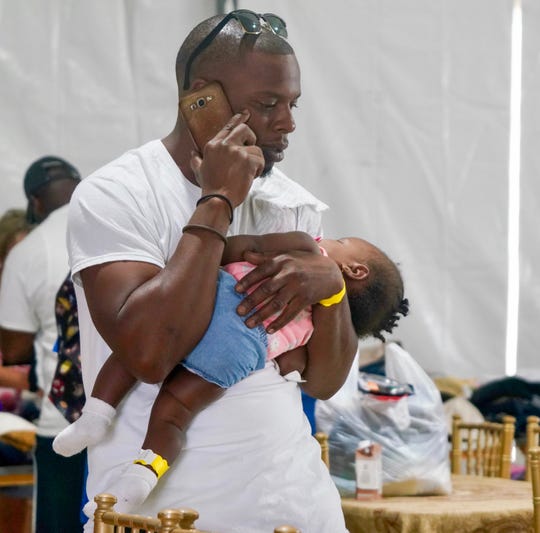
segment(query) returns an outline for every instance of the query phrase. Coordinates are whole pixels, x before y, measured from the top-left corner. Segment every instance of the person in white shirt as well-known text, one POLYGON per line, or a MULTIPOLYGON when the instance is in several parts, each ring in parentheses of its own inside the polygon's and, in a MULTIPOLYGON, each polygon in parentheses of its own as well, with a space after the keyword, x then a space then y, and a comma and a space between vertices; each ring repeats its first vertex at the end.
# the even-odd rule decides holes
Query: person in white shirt
POLYGON ((40 224, 10 251, 3 268, 0 290, 0 346, 4 361, 10 364, 27 364, 35 357, 37 384, 43 394, 37 426, 36 447, 34 451, 34 464, 36 480, 34 496, 34 529, 40 533, 76 532, 82 529, 80 518, 85 464, 85 453, 80 453, 68 459, 56 455, 51 447, 54 437, 67 426, 68 422, 48 398, 58 359, 53 349, 57 338, 55 311, 55 297, 60 286, 69 271, 66 244, 66 231, 69 199, 80 180, 79 173, 69 162, 54 156, 46 156, 34 162, 25 173, 24 187, 28 202, 27 219, 40 224))
MULTIPOLYGON (((218 274, 226 234, 277 232, 299 230, 321 237, 321 211, 327 207, 274 167, 283 157, 295 125, 292 112, 300 95, 300 72, 294 52, 285 39, 282 19, 241 10, 204 20, 187 36, 176 59, 179 95, 217 80, 223 86, 235 115, 198 154, 180 114, 174 130, 162 140, 154 140, 120 157, 83 180, 70 203, 68 246, 79 308, 82 367, 85 390, 91 391, 98 371, 113 350, 140 381, 118 407, 117 416, 105 440, 88 448, 88 495, 91 499, 127 469, 130 457, 138 454, 160 382, 189 353, 207 328, 213 309, 218 274)), ((227 390, 221 398, 198 414, 188 430, 183 453, 137 512, 149 515, 167 507, 190 506, 199 512, 198 528, 228 533, 269 531, 286 522, 308 533, 346 532, 339 498, 302 410, 299 383, 282 377, 272 362, 227 390)), ((246 252, 245 259, 258 266, 238 283, 240 293, 263 281, 238 307, 239 314, 246 317, 246 327, 254 327, 278 310, 281 314, 266 330, 281 328, 307 306, 312 304, 315 332, 301 386, 310 395, 326 399, 339 389, 347 376, 357 345, 346 298, 329 307, 315 304, 342 291, 344 280, 336 263, 323 255, 294 252, 275 256, 246 252)), ((93 531, 90 519, 84 531, 93 531)))

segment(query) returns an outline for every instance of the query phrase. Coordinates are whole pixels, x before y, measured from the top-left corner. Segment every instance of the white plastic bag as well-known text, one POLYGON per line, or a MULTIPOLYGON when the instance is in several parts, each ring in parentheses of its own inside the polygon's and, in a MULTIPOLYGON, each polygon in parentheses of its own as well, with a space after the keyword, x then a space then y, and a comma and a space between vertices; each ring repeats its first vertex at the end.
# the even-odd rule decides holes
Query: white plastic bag
POLYGON ((440 393, 431 379, 409 354, 395 343, 388 343, 385 352, 385 372, 387 377, 415 386, 415 394, 393 402, 383 402, 356 389, 349 395, 337 395, 329 400, 316 402, 316 417, 317 429, 329 434, 330 471, 342 497, 355 497, 355 450, 360 439, 372 440, 382 445, 383 495, 448 494, 451 490, 447 430, 440 393))

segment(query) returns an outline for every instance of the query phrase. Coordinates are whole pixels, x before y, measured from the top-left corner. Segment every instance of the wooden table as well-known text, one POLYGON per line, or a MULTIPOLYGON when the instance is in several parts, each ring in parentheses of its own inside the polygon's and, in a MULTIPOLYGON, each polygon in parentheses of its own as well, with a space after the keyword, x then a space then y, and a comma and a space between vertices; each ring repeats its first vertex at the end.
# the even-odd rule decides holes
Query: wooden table
POLYGON ((342 503, 346 524, 350 533, 506 533, 533 532, 532 488, 529 482, 503 479, 460 475, 452 477, 453 491, 449 496, 425 496, 391 497, 368 501, 361 501, 343 498, 342 503))

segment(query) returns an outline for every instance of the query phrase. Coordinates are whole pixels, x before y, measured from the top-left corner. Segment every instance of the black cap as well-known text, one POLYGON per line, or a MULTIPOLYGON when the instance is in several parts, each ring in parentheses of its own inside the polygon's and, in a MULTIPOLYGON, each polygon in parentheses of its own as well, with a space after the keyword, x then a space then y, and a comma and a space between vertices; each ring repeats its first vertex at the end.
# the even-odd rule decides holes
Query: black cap
POLYGON ((70 163, 58 157, 52 156, 46 156, 39 159, 32 164, 25 173, 24 182, 24 188, 25 194, 28 199, 47 183, 56 179, 69 179, 80 180, 80 173, 70 163))
MULTIPOLYGON (((24 189, 27 199, 34 195, 47 184, 54 180, 61 179, 71 179, 79 181, 81 179, 79 173, 74 166, 61 158, 54 156, 45 156, 35 161, 28 169, 25 174, 24 181, 24 189)), ((27 218, 29 222, 34 223, 36 219, 32 210, 30 201, 27 210, 27 218)))

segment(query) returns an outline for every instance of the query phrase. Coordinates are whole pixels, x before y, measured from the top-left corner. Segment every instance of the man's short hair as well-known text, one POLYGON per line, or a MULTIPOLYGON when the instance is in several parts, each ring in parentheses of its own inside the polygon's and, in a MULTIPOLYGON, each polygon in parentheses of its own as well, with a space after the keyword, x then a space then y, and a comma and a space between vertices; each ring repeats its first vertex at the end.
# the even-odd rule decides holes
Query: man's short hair
MULTIPOLYGON (((211 44, 197 57, 192 66, 191 80, 195 77, 202 67, 210 65, 220 65, 236 62, 241 56, 241 52, 250 51, 285 55, 294 54, 294 50, 286 40, 264 27, 259 35, 252 35, 245 33, 240 23, 234 18, 227 22, 211 44)), ((184 73, 187 62, 193 51, 217 25, 226 15, 216 15, 201 22, 190 32, 179 49, 176 60, 176 75, 179 91, 181 91, 184 83, 184 73)))

